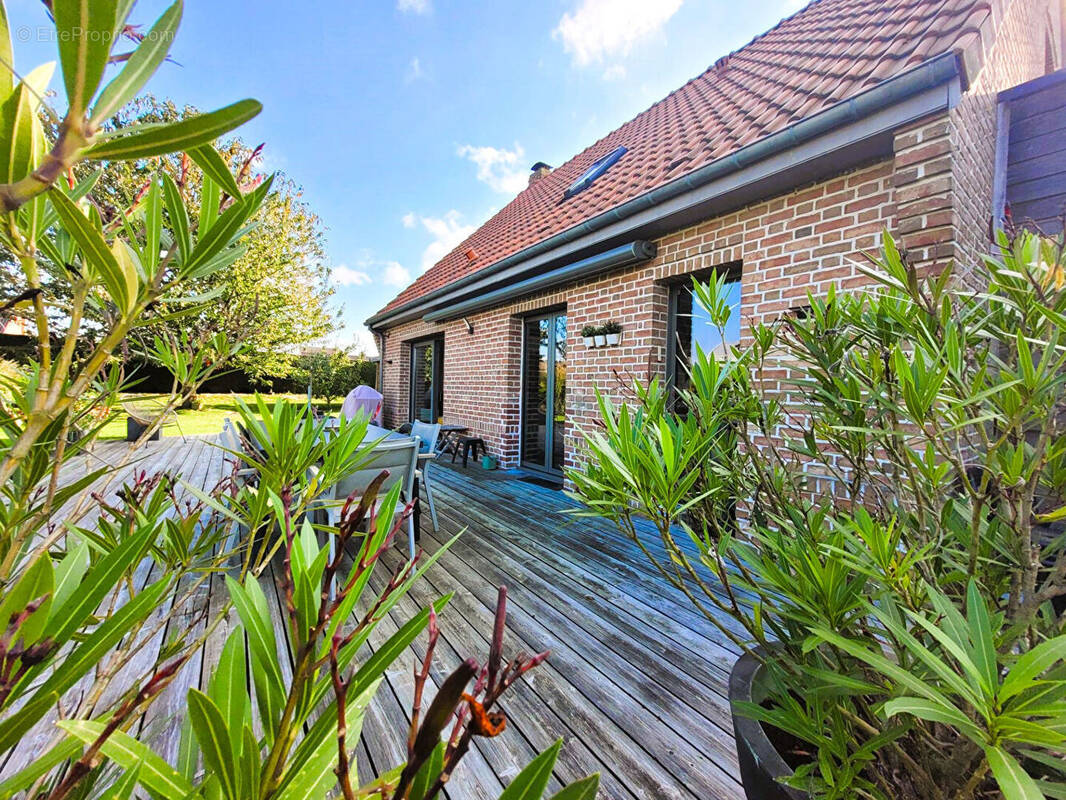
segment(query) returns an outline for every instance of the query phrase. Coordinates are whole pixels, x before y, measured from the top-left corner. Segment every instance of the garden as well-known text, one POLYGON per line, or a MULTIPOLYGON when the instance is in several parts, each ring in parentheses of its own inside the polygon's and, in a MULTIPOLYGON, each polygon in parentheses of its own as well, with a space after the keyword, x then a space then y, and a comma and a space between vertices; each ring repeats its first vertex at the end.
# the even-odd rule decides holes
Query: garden
MULTIPOLYGON (((501 800, 590 800, 625 776, 575 770, 593 756, 581 737, 536 747, 517 734, 524 717, 566 717, 565 698, 521 693, 554 669, 548 649, 515 646, 509 611, 532 631, 531 613, 511 606, 489 547, 527 580, 513 594, 585 598, 581 611, 607 637, 658 620, 635 606, 608 620, 617 575, 644 580, 628 554, 657 579, 637 588, 683 605, 719 637, 691 665, 599 653, 596 639, 553 606, 553 647, 585 638, 591 657, 565 651, 602 714, 598 668, 618 670, 644 708, 674 709, 654 683, 675 676, 691 703, 706 704, 699 678, 730 657, 729 709, 735 740, 717 728, 670 730, 690 747, 717 748, 740 772, 720 782, 760 799, 972 800, 1066 798, 1066 259, 1063 240, 1017 229, 998 231, 989 256, 931 268, 915 265, 888 230, 864 269, 867 289, 828 292, 772 322, 749 327, 735 347, 696 354, 690 372, 669 385, 655 377, 602 393, 577 466, 567 471, 570 514, 596 542, 574 547, 589 576, 568 595, 552 593, 576 572, 518 554, 475 503, 448 510, 432 551, 415 547, 414 498, 380 462, 367 415, 331 417, 332 405, 373 366, 345 354, 292 358, 289 346, 329 329, 317 222, 288 181, 260 171, 259 150, 234 134, 262 108, 250 98, 205 113, 144 95, 145 84, 166 62, 184 11, 179 0, 149 25, 127 0, 54 0, 48 5, 59 65, 0 70, 0 246, 4 250, 5 314, 20 312, 34 330, 32 355, 0 371, 0 796, 52 800, 75 798, 434 800, 499 737, 515 736, 525 757, 497 794, 501 800), (198 480, 136 467, 157 432, 219 435, 196 452, 221 456, 198 480), (257 379, 286 372, 297 385, 275 395, 211 391, 221 376, 239 370, 257 379), (491 613, 469 613, 483 628, 459 641, 443 635, 449 612, 489 593, 491 613), (374 774, 360 774, 357 753, 367 737, 388 737, 402 757, 374 774), (123 436, 137 406, 145 424, 117 462, 93 458, 94 443, 123 436), (438 591, 431 569, 459 553, 476 567, 454 591, 438 591), (393 693, 405 712, 382 721, 371 711, 378 693, 393 693), (292 293, 260 294, 254 287, 283 273, 292 293), (483 546, 466 546, 461 526, 487 529, 483 546), (146 365, 164 377, 157 391, 140 386, 146 365), (58 67, 60 96, 45 91, 58 67)), ((724 340, 731 311, 724 274, 692 286, 724 340)), ((534 531, 541 560, 564 523, 526 506, 504 510, 534 531)), ((644 711, 633 721, 607 718, 596 740, 621 764, 644 756, 614 752, 608 725, 659 730, 677 725, 644 711)), ((597 348, 622 344, 622 326, 614 320, 580 331, 597 348)), ((6 8, 0 4, 0 64, 14 64, 6 8)), ((407 443, 412 475, 419 458, 417 439, 407 443)), ((500 479, 484 495, 499 500, 500 479)))
MULTIPOLYGON (((258 314, 282 315, 255 299, 227 294, 248 270, 310 263, 278 251, 291 242, 271 209, 293 212, 280 181, 255 169, 255 151, 215 142, 259 113, 261 104, 248 98, 207 113, 146 114, 137 94, 166 58, 184 11, 179 0, 143 31, 129 1, 57 0, 46 9, 55 27, 63 100, 45 94, 54 66, 0 70, 0 194, 6 219, 0 241, 10 262, 5 278, 17 287, 3 311, 23 310, 36 334, 35 358, 5 371, 0 421, 0 477, 3 483, 0 562, 0 752, 7 758, 43 733, 45 742, 0 782, 0 796, 43 798, 145 796, 175 798, 437 797, 477 737, 494 737, 507 725, 499 698, 542 658, 505 653, 503 591, 487 654, 470 654, 424 702, 420 687, 400 736, 407 744, 405 762, 378 776, 357 776, 352 758, 367 705, 393 661, 416 636, 428 637, 416 685, 426 686, 445 597, 416 613, 368 657, 363 645, 433 559, 405 561, 375 590, 368 588, 378 562, 411 511, 383 474, 357 498, 341 499, 327 515, 328 488, 370 461, 366 419, 343 420, 328 431, 306 402, 237 403, 237 418, 259 445, 254 454, 231 448, 232 470, 203 490, 165 475, 137 473, 107 502, 102 491, 115 465, 86 465, 83 457, 111 423, 111 412, 135 389, 133 364, 150 362, 167 370, 172 386, 129 454, 133 454, 214 376, 275 351, 259 337, 278 328, 256 324, 258 314), (182 686, 179 678, 206 638, 234 614, 236 619, 202 687, 184 690, 173 753, 137 735, 154 704, 182 686), (273 622, 257 577, 277 555, 283 573, 286 635, 292 639, 291 669, 282 670, 273 622), (228 603, 214 612, 198 601, 212 579, 224 580, 228 603)), ((544 751, 508 783, 505 798, 541 797, 559 747, 544 751)), ((0 6, 0 62, 13 64, 7 12, 0 6)), ((595 775, 561 790, 570 800, 595 796, 595 775)))

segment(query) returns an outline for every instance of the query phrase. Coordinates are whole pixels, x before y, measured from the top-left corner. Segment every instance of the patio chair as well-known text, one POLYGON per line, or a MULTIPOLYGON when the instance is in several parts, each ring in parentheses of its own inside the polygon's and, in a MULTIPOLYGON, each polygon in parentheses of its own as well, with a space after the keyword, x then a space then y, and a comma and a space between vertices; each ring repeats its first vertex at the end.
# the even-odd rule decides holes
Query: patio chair
POLYGON ((122 401, 120 405, 127 415, 127 441, 132 442, 137 440, 147 428, 161 418, 160 426, 149 439, 156 442, 160 437, 162 427, 177 424, 177 415, 173 410, 167 408, 166 404, 157 399, 140 399, 136 401, 122 401))
POLYGON ((430 464, 437 456, 437 444, 441 427, 440 423, 430 424, 417 421, 412 423, 410 433, 421 440, 421 452, 419 462, 422 466, 416 472, 416 476, 420 483, 425 488, 434 532, 438 531, 438 522, 431 485, 428 477, 430 464))
MULTIPOLYGON (((407 501, 413 500, 413 491, 421 440, 415 437, 400 439, 388 439, 374 445, 372 458, 364 466, 347 476, 332 488, 332 499, 341 502, 354 493, 358 497, 383 470, 388 470, 389 474, 379 489, 379 497, 399 482, 401 486, 401 497, 407 501)), ((412 514, 407 521, 410 558, 415 558, 415 537, 414 518, 412 514)), ((329 524, 335 526, 339 523, 340 506, 334 503, 329 510, 329 524)), ((400 505, 395 513, 403 513, 400 505)), ((333 546, 331 537, 331 554, 333 546)))
POLYGON ((383 395, 368 385, 359 385, 349 392, 342 404, 341 414, 348 419, 353 419, 360 412, 368 416, 371 422, 380 425, 382 416, 383 395))

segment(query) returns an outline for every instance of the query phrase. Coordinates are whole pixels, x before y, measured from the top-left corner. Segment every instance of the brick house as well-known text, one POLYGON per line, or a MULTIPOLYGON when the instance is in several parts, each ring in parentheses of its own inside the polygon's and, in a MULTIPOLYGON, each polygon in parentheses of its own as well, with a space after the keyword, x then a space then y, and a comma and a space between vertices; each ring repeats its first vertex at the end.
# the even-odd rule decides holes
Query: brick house
MULTIPOLYGON (((504 467, 523 467, 558 474, 578 456, 580 427, 595 423, 594 387, 613 392, 620 376, 680 379, 694 340, 713 347, 690 281, 713 269, 729 272, 731 294, 745 326, 805 305, 807 293, 864 283, 851 259, 878 246, 883 228, 894 232, 918 262, 973 258, 986 247, 993 206, 999 93, 1062 67, 1062 0, 816 0, 557 168, 535 164, 528 188, 366 322, 379 340, 386 425, 422 418, 465 424, 479 434, 504 467), (617 346, 586 347, 581 329, 618 321, 624 330, 617 346)), ((726 337, 742 337, 740 325, 726 337)))

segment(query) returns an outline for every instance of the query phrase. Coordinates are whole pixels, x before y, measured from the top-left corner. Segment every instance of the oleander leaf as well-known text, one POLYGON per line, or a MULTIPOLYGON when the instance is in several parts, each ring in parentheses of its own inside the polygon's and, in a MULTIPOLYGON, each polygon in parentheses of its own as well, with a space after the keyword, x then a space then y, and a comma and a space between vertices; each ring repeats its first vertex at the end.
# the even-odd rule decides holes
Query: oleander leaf
POLYGON ((246 99, 217 110, 184 119, 174 123, 147 128, 143 127, 132 128, 132 133, 111 137, 89 147, 82 153, 87 158, 105 160, 132 160, 152 157, 194 148, 212 141, 255 117, 263 108, 258 101, 246 99))

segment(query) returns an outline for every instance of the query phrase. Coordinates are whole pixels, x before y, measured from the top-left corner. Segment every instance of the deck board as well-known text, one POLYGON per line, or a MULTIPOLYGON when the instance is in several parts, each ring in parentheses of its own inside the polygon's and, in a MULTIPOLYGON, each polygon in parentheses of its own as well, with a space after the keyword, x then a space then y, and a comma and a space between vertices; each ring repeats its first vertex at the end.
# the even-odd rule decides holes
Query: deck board
MULTIPOLYGON (((367 646, 371 651, 414 614, 445 593, 456 594, 441 616, 441 636, 425 703, 458 660, 471 656, 482 661, 487 656, 498 584, 509 586, 509 611, 505 652, 553 650, 549 661, 512 688, 502 704, 510 723, 500 737, 479 741, 445 790, 449 800, 492 800, 533 755, 561 736, 565 743, 552 779, 553 788, 596 770, 602 774, 601 797, 622 800, 660 798, 733 800, 742 797, 726 696, 729 671, 737 648, 654 570, 637 548, 608 523, 564 514, 574 503, 560 492, 471 466, 433 465, 432 477, 441 530, 434 532, 427 508, 422 515, 421 547, 432 554, 460 530, 463 534, 383 621, 367 646)), ((415 664, 425 655, 423 634, 388 671, 367 715, 356 757, 361 782, 398 764, 404 757, 415 664)), ((239 621, 231 610, 143 723, 143 729, 168 759, 174 758, 185 690, 204 683, 217 662, 226 636, 239 621)), ((166 470, 208 490, 222 477, 223 455, 211 437, 166 437, 121 472, 107 489, 114 491, 137 470, 166 470)), ((0 771, 5 776, 39 753, 50 731, 36 731, 0 771)), ((287 640, 273 566, 260 579, 276 618, 280 646, 287 640)), ((200 594, 213 616, 226 605, 224 580, 216 575, 200 594)), ((102 443, 83 463, 118 463, 125 453, 122 443, 102 443)), ((139 657, 146 662, 187 620, 174 620, 139 657)), ((389 570, 402 563, 407 542, 400 542, 381 562, 389 570)), ((388 577, 383 569, 371 579, 370 590, 379 592, 388 577)), ((292 669, 286 653, 278 653, 284 670, 292 669)), ((74 468, 63 472, 63 481, 77 477, 74 468)))

